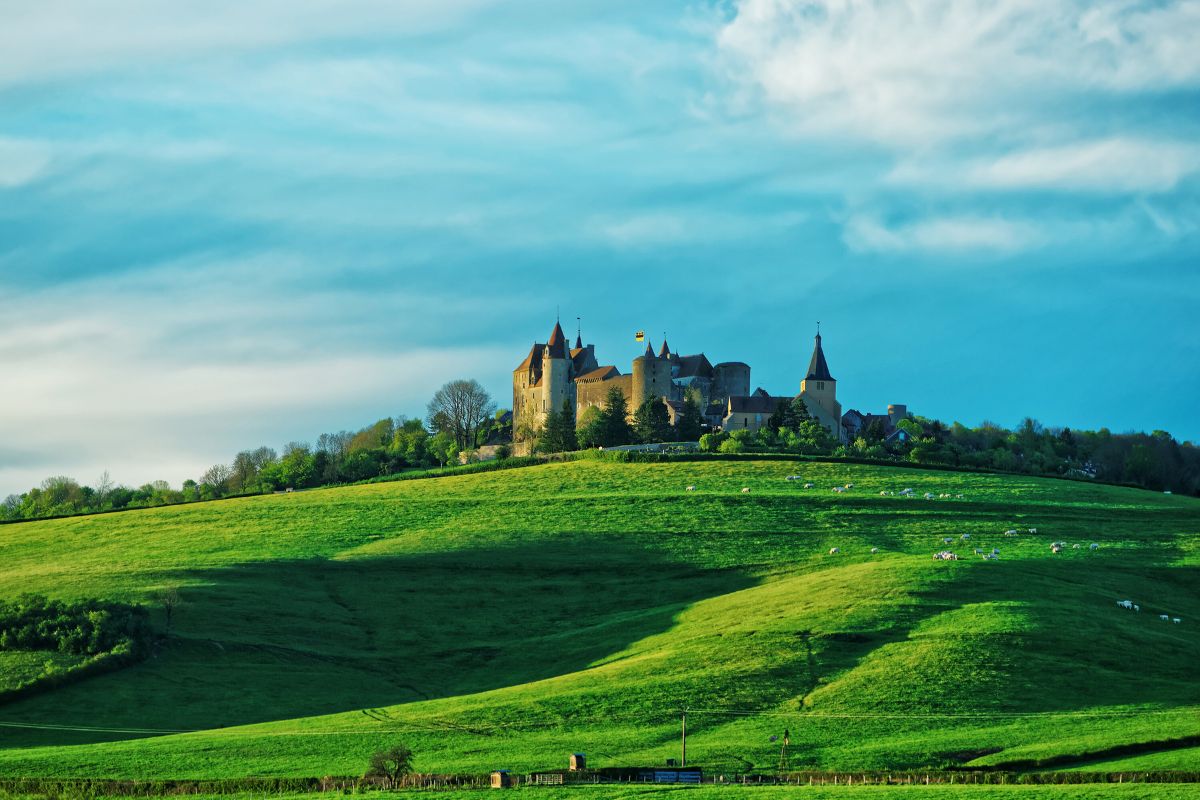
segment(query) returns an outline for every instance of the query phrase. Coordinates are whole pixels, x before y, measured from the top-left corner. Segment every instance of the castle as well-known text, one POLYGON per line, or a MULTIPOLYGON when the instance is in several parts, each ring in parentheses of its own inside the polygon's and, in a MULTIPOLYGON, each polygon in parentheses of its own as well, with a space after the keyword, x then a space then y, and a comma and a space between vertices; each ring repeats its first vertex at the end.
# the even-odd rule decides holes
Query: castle
MULTIPOLYGON (((534 343, 526 357, 513 372, 513 429, 516 440, 530 440, 551 410, 560 411, 566 401, 574 408, 577 421, 589 407, 602 407, 610 388, 617 387, 625 397, 631 414, 648 399, 661 399, 666 405, 672 425, 681 410, 686 391, 695 390, 699 395, 706 423, 713 429, 733 430, 740 429, 756 430, 766 423, 781 402, 791 402, 792 396, 773 396, 761 389, 750 392, 750 365, 740 361, 711 363, 704 353, 684 355, 671 351, 665 339, 656 355, 649 342, 643 354, 633 359, 630 372, 623 375, 615 365, 599 365, 593 344, 584 345, 580 334, 571 348, 560 324, 556 323, 546 343, 534 343)), ((846 441, 876 418, 889 419, 888 434, 906 411, 903 405, 889 406, 889 416, 865 415, 853 410, 844 417, 836 393, 836 381, 830 372, 818 330, 808 369, 800 384, 798 397, 804 400, 811 416, 825 426, 838 441, 846 441)))

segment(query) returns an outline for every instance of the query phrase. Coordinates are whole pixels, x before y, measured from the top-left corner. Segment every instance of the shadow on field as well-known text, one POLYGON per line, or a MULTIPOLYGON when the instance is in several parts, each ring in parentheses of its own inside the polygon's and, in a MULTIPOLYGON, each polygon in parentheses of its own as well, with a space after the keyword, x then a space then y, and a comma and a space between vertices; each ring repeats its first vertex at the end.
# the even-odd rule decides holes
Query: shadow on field
MULTIPOLYGON (((3 717, 12 720, 125 728, 202 729, 373 707, 506 687, 577 671, 646 637, 670 629, 677 613, 693 602, 752 586, 755 580, 733 570, 705 570, 671 561, 659 553, 607 536, 590 540, 603 551, 586 553, 577 543, 542 540, 512 546, 337 561, 321 559, 246 564, 177 574, 184 603, 177 611, 172 636, 156 657, 140 665, 5 707, 3 717)), ((0 747, 66 744, 154 735, 129 731, 118 733, 15 730, 0 728, 0 747)))

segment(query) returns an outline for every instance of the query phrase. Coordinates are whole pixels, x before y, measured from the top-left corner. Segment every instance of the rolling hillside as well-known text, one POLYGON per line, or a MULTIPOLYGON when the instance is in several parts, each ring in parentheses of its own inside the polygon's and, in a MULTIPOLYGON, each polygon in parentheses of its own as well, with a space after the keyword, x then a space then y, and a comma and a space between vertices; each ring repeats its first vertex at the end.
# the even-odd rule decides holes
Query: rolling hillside
MULTIPOLYGON (((418 752, 418 769, 440 771, 557 767, 571 751, 587 751, 594 766, 659 762, 678 753, 679 708, 689 707, 689 760, 718 770, 776 769, 780 747, 769 738, 790 729, 792 767, 893 768, 1051 758, 1200 734, 1200 501, 1142 491, 1043 479, 848 465, 753 461, 641 464, 585 461, 466 476, 335 489, 0 527, 0 597, 33 591, 66 599, 96 597, 152 604, 160 589, 176 585, 183 600, 170 638, 147 662, 0 706, 0 776, 208 777, 360 773, 371 750, 400 739, 418 752), (934 561, 931 554, 946 548, 963 556, 960 561, 934 561), (996 547, 1001 558, 983 561, 972 550, 996 547), (1141 605, 1141 614, 1116 607, 1126 597, 1141 605), (1050 554, 1055 539, 1069 543, 1063 554, 1050 554), (888 495, 910 486, 918 497, 888 495)), ((1178 763, 1179 757, 1148 754, 1147 763, 1178 763)))

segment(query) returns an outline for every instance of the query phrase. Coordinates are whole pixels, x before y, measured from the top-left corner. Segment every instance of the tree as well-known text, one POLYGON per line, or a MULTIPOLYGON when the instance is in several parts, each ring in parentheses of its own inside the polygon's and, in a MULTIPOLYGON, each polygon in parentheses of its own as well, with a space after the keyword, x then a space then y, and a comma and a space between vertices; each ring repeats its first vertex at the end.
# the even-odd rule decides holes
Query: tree
POLYGON ((448 382, 435 393, 427 408, 430 427, 439 433, 444 432, 453 436, 458 451, 475 448, 477 431, 494 413, 496 406, 484 388, 475 380, 458 379, 448 382))
POLYGON ((412 765, 414 758, 414 754, 410 748, 402 744, 397 744, 390 748, 375 753, 371 756, 368 770, 364 776, 368 778, 381 778, 390 784, 394 784, 412 771, 412 765))
POLYGON ((609 447, 629 444, 633 438, 633 432, 628 420, 628 407, 624 393, 618 387, 614 386, 608 390, 604 405, 595 418, 592 444, 603 447, 609 447))
POLYGON ((685 394, 683 408, 676 420, 674 438, 680 441, 697 441, 701 435, 704 421, 699 394, 695 389, 689 389, 685 394))
POLYGON ((578 449, 574 411, 569 399, 565 399, 560 411, 552 411, 548 413, 543 427, 537 436, 535 449, 544 453, 569 452, 578 449))
POLYGON ((653 443, 666 441, 670 438, 671 430, 668 413, 665 404, 661 398, 652 398, 647 400, 635 411, 634 420, 634 433, 637 440, 642 443, 653 443))
POLYGON ((428 451, 440 466, 444 466, 457 458, 460 451, 453 436, 443 431, 430 438, 428 442, 428 451))
POLYGON ((200 483, 208 489, 214 497, 222 496, 228 491, 230 481, 234 474, 232 469, 224 464, 213 464, 201 477, 200 483))
POLYGON ((172 622, 177 610, 183 602, 176 586, 169 586, 160 591, 156 596, 163 608, 165 621, 165 635, 169 636, 172 622))

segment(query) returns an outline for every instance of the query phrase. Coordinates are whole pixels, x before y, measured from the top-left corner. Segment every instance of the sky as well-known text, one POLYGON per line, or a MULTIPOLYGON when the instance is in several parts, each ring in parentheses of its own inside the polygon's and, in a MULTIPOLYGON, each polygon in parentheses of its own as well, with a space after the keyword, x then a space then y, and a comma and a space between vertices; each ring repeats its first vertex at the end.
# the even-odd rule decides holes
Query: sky
POLYGON ((637 329, 679 351, 750 363, 752 383, 778 395, 798 392, 818 320, 843 407, 879 413, 892 402, 931 418, 1012 425, 1029 415, 1049 426, 1170 431, 1183 441, 1200 437, 1200 3, 1123 0, 764 0, 700 1, 276 0, 161 3, 142 0, 6 2, 0 32, 0 497, 63 474, 91 484, 106 469, 117 482, 183 481, 245 449, 361 427, 385 416, 421 417, 431 393, 449 378, 475 377, 508 407, 513 369, 556 320, 596 345, 599 360, 628 370, 637 329))

